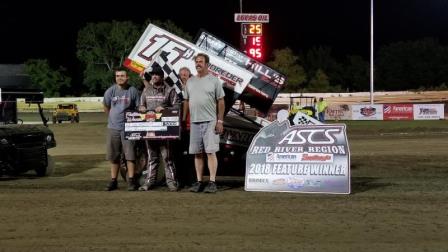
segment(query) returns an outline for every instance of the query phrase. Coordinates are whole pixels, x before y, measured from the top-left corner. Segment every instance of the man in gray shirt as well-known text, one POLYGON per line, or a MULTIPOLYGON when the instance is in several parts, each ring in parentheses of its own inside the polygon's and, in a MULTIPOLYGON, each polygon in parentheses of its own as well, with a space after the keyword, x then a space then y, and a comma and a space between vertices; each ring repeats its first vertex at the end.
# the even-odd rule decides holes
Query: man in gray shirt
POLYGON ((108 129, 106 145, 107 151, 106 157, 111 163, 111 180, 106 189, 108 191, 116 190, 118 187, 117 178, 120 164, 121 154, 124 153, 127 165, 129 181, 128 182, 128 191, 135 191, 137 188, 137 184, 134 180, 135 160, 134 142, 125 139, 124 135, 125 127, 125 111, 137 109, 139 102, 139 94, 136 88, 128 84, 129 77, 125 68, 119 68, 115 70, 115 84, 106 90, 103 101, 104 110, 108 116, 108 129))
POLYGON ((209 57, 205 54, 199 53, 195 58, 195 63, 198 74, 187 80, 184 113, 190 112, 190 140, 189 153, 194 155, 197 182, 189 190, 195 192, 205 191, 203 192, 213 193, 217 192, 216 179, 217 168, 218 164, 216 154, 219 149, 219 145, 220 139, 219 134, 223 134, 224 100, 224 92, 221 83, 218 78, 208 72, 209 57), (203 170, 204 164, 203 153, 206 152, 208 168, 210 173, 210 181, 204 189, 203 176, 203 170))

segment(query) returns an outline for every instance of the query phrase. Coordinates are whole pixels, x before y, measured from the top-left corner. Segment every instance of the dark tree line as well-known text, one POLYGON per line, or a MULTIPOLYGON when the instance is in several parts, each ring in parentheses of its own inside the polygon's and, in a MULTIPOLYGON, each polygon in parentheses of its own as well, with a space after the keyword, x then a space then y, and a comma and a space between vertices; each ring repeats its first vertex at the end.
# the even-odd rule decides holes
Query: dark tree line
MULTIPOLYGON (((446 90, 448 81, 448 46, 440 44, 435 38, 427 38, 414 41, 397 42, 381 47, 376 54, 374 71, 375 75, 375 90, 389 91, 406 90, 446 90)), ((319 46, 300 54, 286 57, 283 55, 294 54, 289 48, 274 51, 274 58, 269 64, 289 76, 286 91, 293 92, 343 92, 348 91, 353 92, 366 91, 370 90, 370 63, 358 55, 349 55, 342 59, 336 59, 333 55, 330 47, 319 46)))
MULTIPOLYGON (((148 20, 142 25, 136 24, 130 21, 89 23, 78 32, 77 47, 77 56, 83 67, 82 78, 72 78, 62 66, 52 68, 47 59, 31 59, 26 62, 26 67, 34 82, 44 90, 47 97, 56 96, 73 95, 74 91, 73 79, 82 79, 83 95, 101 96, 112 81, 113 68, 122 65, 125 58, 130 52, 147 26, 151 22, 179 36, 191 41, 192 36, 170 21, 154 21, 148 20)), ((267 64, 288 76, 285 92, 351 92, 368 91, 370 87, 369 79, 370 71, 369 61, 358 55, 348 55, 342 58, 337 58, 333 56, 331 47, 323 46, 318 46, 302 52, 294 52, 289 48, 277 49, 272 52, 271 59, 267 64)), ((440 44, 436 39, 427 38, 422 40, 396 42, 377 49, 375 57, 375 90, 393 91, 398 90, 442 90, 447 89, 448 74, 448 46, 440 44)), ((130 80, 136 84, 139 78, 133 73, 130 80)))

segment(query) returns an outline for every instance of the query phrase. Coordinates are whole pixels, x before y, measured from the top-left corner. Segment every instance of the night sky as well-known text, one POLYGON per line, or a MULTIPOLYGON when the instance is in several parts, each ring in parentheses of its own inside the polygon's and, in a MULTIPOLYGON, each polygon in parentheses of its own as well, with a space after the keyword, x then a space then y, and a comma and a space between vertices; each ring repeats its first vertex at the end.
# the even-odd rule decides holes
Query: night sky
MULTIPOLYGON (((2 33, 1 44, 2 54, 0 63, 21 63, 30 58, 49 58, 51 65, 62 65, 70 69, 79 64, 76 59, 76 39, 78 30, 88 22, 119 20, 131 20, 142 24, 148 18, 161 20, 170 19, 193 36, 202 28, 237 47, 239 43, 240 25, 233 22, 233 14, 239 11, 239 0, 206 1, 165 1, 137 1, 144 4, 132 6, 133 1, 123 1, 123 5, 110 2, 84 1, 61 1, 56 4, 36 1, 32 3, 19 1, 1 1, 0 27, 2 33)), ((370 0, 299 0, 294 2, 290 0, 243 0, 243 13, 270 13, 270 21, 265 30, 265 45, 270 53, 275 48, 291 47, 297 54, 315 45, 331 46, 336 57, 348 54, 360 54, 368 61, 370 46, 370 0)), ((448 44, 448 0, 375 0, 375 47, 402 40, 412 40, 428 37, 437 38, 443 44, 448 44)))

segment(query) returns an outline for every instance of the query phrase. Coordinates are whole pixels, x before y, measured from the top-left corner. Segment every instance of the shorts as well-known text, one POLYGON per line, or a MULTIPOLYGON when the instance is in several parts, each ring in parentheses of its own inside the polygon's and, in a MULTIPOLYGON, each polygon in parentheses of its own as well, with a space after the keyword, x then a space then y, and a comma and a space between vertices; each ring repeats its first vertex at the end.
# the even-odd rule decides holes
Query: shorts
POLYGON ((124 136, 124 131, 113 129, 108 128, 108 131, 106 139, 106 151, 107 149, 106 159, 115 162, 119 161, 121 157, 121 153, 124 153, 126 161, 135 161, 135 141, 126 140, 124 136))
POLYGON ((219 151, 220 135, 215 133, 216 121, 205 121, 207 122, 191 123, 190 126, 190 137, 189 154, 198 154, 203 152, 208 153, 214 153, 219 151))

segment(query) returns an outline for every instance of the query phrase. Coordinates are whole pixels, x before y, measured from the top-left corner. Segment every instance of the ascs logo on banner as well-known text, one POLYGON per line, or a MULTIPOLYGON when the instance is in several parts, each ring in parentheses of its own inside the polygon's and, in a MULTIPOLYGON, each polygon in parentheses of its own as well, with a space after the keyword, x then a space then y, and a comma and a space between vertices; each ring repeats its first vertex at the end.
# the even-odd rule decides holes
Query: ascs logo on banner
POLYGON ((346 127, 342 124, 288 126, 290 122, 286 120, 280 123, 276 121, 265 127, 254 137, 247 153, 246 162, 246 168, 245 191, 253 191, 292 192, 346 194, 350 194, 350 154, 346 134, 346 127))

